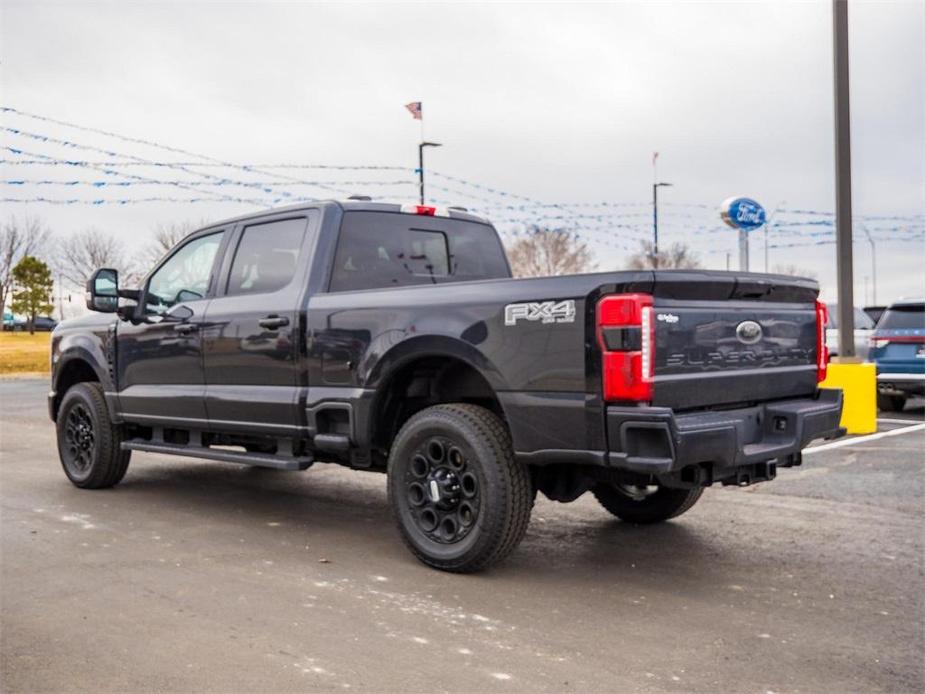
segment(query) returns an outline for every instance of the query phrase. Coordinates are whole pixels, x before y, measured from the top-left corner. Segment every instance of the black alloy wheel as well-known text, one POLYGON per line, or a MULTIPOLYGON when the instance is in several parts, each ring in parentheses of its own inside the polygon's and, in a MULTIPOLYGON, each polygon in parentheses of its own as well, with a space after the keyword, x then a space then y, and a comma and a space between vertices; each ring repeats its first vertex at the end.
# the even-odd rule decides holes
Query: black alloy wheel
POLYGON ((533 504, 534 492, 527 467, 515 458, 507 428, 498 416, 485 408, 468 404, 440 404, 425 409, 410 417, 393 441, 388 462, 388 482, 390 503, 404 542, 422 562, 436 568, 457 572, 479 571, 503 559, 515 549, 525 534, 533 504))

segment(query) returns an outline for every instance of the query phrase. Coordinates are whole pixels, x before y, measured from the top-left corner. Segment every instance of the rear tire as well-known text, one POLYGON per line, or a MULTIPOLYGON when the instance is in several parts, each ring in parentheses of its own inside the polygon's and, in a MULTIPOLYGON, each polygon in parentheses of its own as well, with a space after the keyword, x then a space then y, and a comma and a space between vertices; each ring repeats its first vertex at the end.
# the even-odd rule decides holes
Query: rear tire
POLYGON ((489 410, 469 404, 445 404, 430 407, 412 416, 404 425, 393 442, 388 463, 388 492, 393 513, 404 542, 420 561, 437 569, 462 573, 478 571, 502 560, 516 548, 526 532, 533 504, 534 492, 528 468, 514 458, 510 437, 504 423, 489 410))
POLYGON ((132 452, 121 450, 122 436, 120 428, 111 422, 102 387, 97 382, 84 382, 74 386, 65 393, 56 420, 58 451, 64 472, 74 485, 81 488, 94 489, 111 487, 120 482, 126 473, 132 452))
POLYGON ((681 489, 658 487, 655 491, 647 492, 640 491, 651 488, 627 486, 599 482, 592 490, 599 503, 608 511, 625 522, 640 524, 651 524, 661 522, 679 516, 694 506, 703 492, 703 488, 689 489, 681 489))
POLYGON ((877 394, 877 403, 878 407, 881 411, 894 412, 900 412, 904 409, 907 399, 907 397, 903 395, 895 395, 877 394))

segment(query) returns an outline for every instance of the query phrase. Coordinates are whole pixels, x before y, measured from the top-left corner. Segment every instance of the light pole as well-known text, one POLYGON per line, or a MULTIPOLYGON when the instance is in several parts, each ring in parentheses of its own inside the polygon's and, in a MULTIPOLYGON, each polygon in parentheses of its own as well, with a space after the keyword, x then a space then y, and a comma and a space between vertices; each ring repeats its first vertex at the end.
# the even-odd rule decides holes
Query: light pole
POLYGON ((872 279, 872 305, 877 306, 877 301, 876 295, 877 287, 876 250, 875 243, 866 225, 862 224, 862 228, 866 235, 871 249, 872 279))
POLYGON ((777 214, 786 203, 786 201, 780 201, 771 214, 765 221, 763 226, 764 234, 764 272, 766 273, 769 271, 768 266, 769 251, 768 240, 768 226, 777 214))
POLYGON ((424 167, 423 151, 425 147, 439 147, 443 144, 427 141, 423 141, 418 145, 419 153, 419 168, 418 166, 419 182, 420 204, 425 205, 424 167))
POLYGON ((853 299, 852 199, 850 129, 848 22, 848 9, 847 0, 833 0, 834 93, 835 121, 836 255, 838 312, 837 320, 839 359, 846 363, 855 362, 853 299))
POLYGON ((657 191, 659 187, 669 187, 674 184, 663 182, 653 182, 653 264, 654 268, 658 269, 658 218, 657 195, 657 191))

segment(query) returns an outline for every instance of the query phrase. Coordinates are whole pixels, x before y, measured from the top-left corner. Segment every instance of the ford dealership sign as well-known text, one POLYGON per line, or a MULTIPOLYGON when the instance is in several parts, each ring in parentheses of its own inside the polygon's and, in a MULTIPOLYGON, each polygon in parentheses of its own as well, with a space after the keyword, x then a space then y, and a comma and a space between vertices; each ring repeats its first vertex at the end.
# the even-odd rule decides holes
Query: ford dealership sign
POLYGON ((751 231, 759 228, 766 223, 766 211, 757 201, 743 197, 733 197, 724 201, 721 206, 721 216, 724 222, 733 228, 745 231, 751 231))

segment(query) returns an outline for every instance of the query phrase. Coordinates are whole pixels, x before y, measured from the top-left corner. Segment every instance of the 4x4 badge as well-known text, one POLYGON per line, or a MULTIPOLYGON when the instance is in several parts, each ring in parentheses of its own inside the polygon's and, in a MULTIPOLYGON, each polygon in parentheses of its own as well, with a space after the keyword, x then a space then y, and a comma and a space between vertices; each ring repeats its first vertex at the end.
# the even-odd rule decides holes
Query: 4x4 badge
POLYGON ((506 326, 515 326, 518 320, 539 321, 545 324, 552 323, 574 323, 576 312, 574 300, 530 302, 505 305, 504 320, 506 326))

